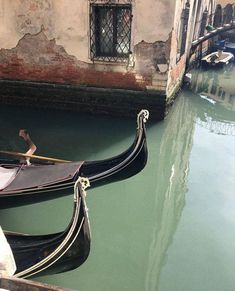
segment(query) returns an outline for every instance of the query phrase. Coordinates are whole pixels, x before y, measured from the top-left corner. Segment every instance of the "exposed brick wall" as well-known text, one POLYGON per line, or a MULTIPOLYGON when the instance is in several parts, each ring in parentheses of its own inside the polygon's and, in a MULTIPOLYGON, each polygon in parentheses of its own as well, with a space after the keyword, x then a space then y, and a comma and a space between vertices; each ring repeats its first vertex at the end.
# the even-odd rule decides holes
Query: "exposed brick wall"
POLYGON ((134 73, 126 71, 125 73, 106 71, 97 71, 92 64, 83 63, 74 57, 67 54, 63 47, 56 44, 55 40, 48 40, 48 39, 42 30, 40 33, 33 35, 27 34, 20 40, 15 48, 11 49, 0 49, 0 78, 5 79, 40 81, 64 83, 93 86, 98 87, 117 88, 141 90, 145 89, 148 83, 147 79, 138 84, 134 73))
POLYGON ((160 66, 163 65, 168 65, 169 59, 169 51, 168 42, 158 41, 157 41, 153 43, 148 43, 143 40, 135 46, 134 51, 135 56, 136 60, 135 69, 137 73, 151 79, 154 73, 159 72, 161 71, 160 66))
POLYGON ((172 82, 174 83, 179 77, 185 69, 186 57, 184 54, 180 59, 178 63, 173 67, 170 73, 171 79, 172 82))

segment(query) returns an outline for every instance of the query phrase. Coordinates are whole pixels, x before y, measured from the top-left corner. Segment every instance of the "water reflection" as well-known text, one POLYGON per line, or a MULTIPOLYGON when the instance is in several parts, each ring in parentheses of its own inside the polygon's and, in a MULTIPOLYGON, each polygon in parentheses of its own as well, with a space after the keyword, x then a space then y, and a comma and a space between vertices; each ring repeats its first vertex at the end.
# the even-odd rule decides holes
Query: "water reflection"
MULTIPOLYGON (((233 82, 235 72, 233 68, 230 72, 208 71, 196 71, 192 72, 193 81, 190 90, 185 90, 179 97, 182 103, 187 98, 188 105, 184 121, 190 125, 182 125, 192 133, 188 133, 188 150, 185 151, 188 156, 190 168, 186 184, 188 188, 187 194, 182 193, 181 202, 186 202, 181 212, 181 216, 175 229, 169 237, 168 245, 159 271, 160 276, 155 289, 152 285, 149 290, 173 291, 222 290, 234 290, 235 286, 234 276, 230 270, 234 268, 234 250, 228 245, 234 237, 234 194, 234 164, 235 160, 234 143, 235 124, 234 105, 234 95, 235 90, 233 82)), ((174 118, 170 124, 175 127, 174 118)), ((171 207, 173 215, 175 203, 171 207)), ((177 195, 177 187, 173 195, 177 195)))
POLYGON ((231 67, 229 70, 225 71, 211 70, 203 71, 199 70, 193 72, 192 77, 191 89, 196 93, 201 94, 203 99, 203 97, 208 97, 207 101, 211 100, 215 101, 210 103, 214 104, 217 103, 222 106, 228 110, 235 111, 235 85, 234 81, 235 77, 235 68, 231 67))
MULTIPOLYGON (((198 110, 198 117, 197 123, 208 130, 217 134, 230 135, 235 135, 235 113, 234 115, 235 107, 235 85, 234 81, 235 77, 235 68, 231 67, 228 71, 224 71, 206 70, 208 71, 195 70, 192 74, 192 82, 190 88, 199 98, 195 98, 196 102, 200 102, 200 98, 203 99, 203 111, 198 110)), ((196 108, 200 109, 201 105, 196 108)))
MULTIPOLYGON (((190 90, 186 90, 182 92, 174 106, 173 110, 164 122, 164 128, 156 158, 158 162, 156 169, 155 210, 156 214, 155 221, 149 252, 148 264, 145 283, 145 290, 149 291, 162 290, 170 290, 164 289, 167 284, 163 283, 164 280, 170 280, 170 278, 165 279, 161 272, 166 269, 163 266, 171 264, 168 260, 168 254, 181 221, 182 214, 186 205, 186 196, 188 184, 187 178, 190 173, 189 163, 194 140, 198 143, 197 139, 200 138, 200 127, 208 131, 217 135, 226 135, 230 136, 235 135, 235 118, 234 114, 235 108, 235 84, 233 80, 235 76, 235 69, 226 72, 214 71, 196 71, 192 72, 193 79, 190 90)), ((176 265, 173 272, 176 272, 176 265)), ((184 290, 179 288, 174 290, 184 290)))
POLYGON ((192 142, 194 129, 194 121, 195 113, 193 109, 190 105, 190 100, 185 96, 181 96, 177 101, 172 111, 165 122, 163 134, 160 143, 157 156, 157 165, 154 176, 156 177, 155 202, 155 215, 154 226, 149 251, 148 265, 146 277, 146 283, 145 290, 151 291, 155 290, 158 285, 162 267, 166 259, 166 255, 168 248, 172 241, 185 204, 185 196, 187 189, 187 177, 189 169, 189 158, 192 146, 192 142))
MULTIPOLYGON (((234 70, 227 72, 193 72, 192 91, 186 90, 179 96, 169 114, 164 122, 147 124, 147 137, 149 152, 149 159, 146 168, 139 174, 127 180, 88 191, 88 202, 92 233, 92 250, 87 262, 76 270, 62 274, 37 278, 36 280, 78 290, 95 291, 154 291, 159 290, 164 291, 235 290, 234 271, 235 253, 232 244, 235 239, 235 232, 232 224, 235 220, 234 213, 234 166, 234 127, 235 122, 233 88, 234 70), (205 259, 208 253, 211 260, 205 259), (226 247, 230 241, 231 247, 226 247)), ((9 146, 16 150, 21 150, 17 137, 19 127, 27 127, 39 149, 39 154, 77 160, 82 157, 92 159, 106 158, 122 151, 132 142, 134 135, 135 120, 119 120, 118 118, 100 117, 61 112, 45 112, 42 120, 40 111, 24 109, 5 108, 0 110, 0 127, 4 141, 10 140, 9 146)), ((0 212, 0 221, 3 227, 7 229, 32 233, 42 233, 58 231, 66 224, 71 215, 71 196, 21 208, 9 209, 0 212)))

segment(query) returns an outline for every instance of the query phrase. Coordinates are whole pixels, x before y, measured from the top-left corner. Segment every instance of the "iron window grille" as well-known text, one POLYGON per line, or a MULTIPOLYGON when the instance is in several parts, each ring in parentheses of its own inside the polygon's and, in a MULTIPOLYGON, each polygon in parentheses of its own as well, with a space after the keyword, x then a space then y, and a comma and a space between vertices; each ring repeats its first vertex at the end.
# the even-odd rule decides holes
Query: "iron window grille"
POLYGON ((112 62, 127 62, 130 53, 131 33, 131 21, 132 23, 131 5, 129 4, 117 5, 119 4, 90 4, 90 46, 91 60, 105 61, 112 62))

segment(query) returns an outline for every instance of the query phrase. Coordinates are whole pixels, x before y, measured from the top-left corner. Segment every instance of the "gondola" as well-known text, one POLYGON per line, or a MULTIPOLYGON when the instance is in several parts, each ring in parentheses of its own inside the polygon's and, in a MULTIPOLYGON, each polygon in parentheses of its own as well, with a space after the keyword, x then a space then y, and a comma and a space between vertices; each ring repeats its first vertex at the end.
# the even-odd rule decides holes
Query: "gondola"
POLYGON ((23 279, 19 278, 9 277, 4 276, 3 278, 1 275, 0 280, 0 290, 11 291, 19 290, 22 291, 72 291, 71 289, 63 288, 61 287, 43 283, 30 280, 23 279))
POLYGON ((4 231, 4 234, 12 252, 15 262, 16 270, 13 276, 19 278, 25 278, 33 276, 40 273, 40 275, 47 274, 59 273, 74 269, 84 263, 88 256, 90 251, 90 229, 86 203, 85 198, 85 188, 90 185, 88 179, 79 177, 74 186, 74 209, 72 218, 68 226, 65 231, 53 234, 41 235, 30 235, 4 231))
MULTIPOLYGON (((0 181, 3 180, 2 187, 0 183, 0 207, 31 203, 53 198, 70 193, 78 176, 88 177, 92 187, 95 187, 112 182, 128 178, 140 172, 146 166, 148 152, 147 151, 146 135, 145 122, 147 121, 149 114, 147 110, 141 110, 137 117, 137 127, 135 140, 131 146, 125 151, 119 155, 108 159, 97 161, 64 162, 60 163, 52 162, 49 164, 41 159, 35 160, 29 165, 18 161, 13 161, 9 159, 0 159, 0 181), (5 174, 6 183, 2 178, 5 174), (49 195, 43 195, 47 193, 49 195), (19 199, 14 199, 18 197, 19 199)), ((30 154, 31 159, 37 157, 30 154)))

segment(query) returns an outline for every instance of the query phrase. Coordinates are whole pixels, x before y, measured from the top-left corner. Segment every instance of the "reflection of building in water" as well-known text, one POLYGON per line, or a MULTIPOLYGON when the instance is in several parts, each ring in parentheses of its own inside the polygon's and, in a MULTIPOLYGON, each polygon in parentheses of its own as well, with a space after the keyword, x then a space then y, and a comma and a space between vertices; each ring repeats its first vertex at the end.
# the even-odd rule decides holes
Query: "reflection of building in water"
POLYGON ((191 89, 196 93, 201 94, 210 98, 217 102, 222 106, 229 110, 235 111, 235 84, 233 80, 235 79, 235 69, 233 68, 229 71, 225 71, 221 72, 215 71, 197 71, 193 73, 192 78, 192 82, 191 89))
POLYGON ((168 118, 164 123, 164 133, 161 139, 157 154, 156 153, 157 163, 157 172, 154 174, 156 178, 156 191, 154 224, 151 243, 150 246, 145 285, 145 290, 152 291, 156 291, 159 281, 161 269, 166 259, 167 251, 172 241, 185 204, 185 194, 187 190, 186 185, 187 179, 189 158, 191 150, 194 127, 193 119, 195 114, 188 98, 182 95, 177 101, 173 110, 168 116, 168 118))
POLYGON ((207 129, 211 132, 218 134, 231 135, 235 135, 235 119, 233 111, 235 111, 235 85, 234 81, 235 75, 235 68, 231 68, 227 71, 216 71, 212 70, 206 71, 193 71, 192 74, 191 90, 203 99, 210 101, 204 104, 204 111, 199 113, 198 114, 197 124, 207 129))
POLYGON ((207 117, 206 120, 207 121, 204 121, 200 119, 197 120, 197 124, 203 126, 203 127, 208 129, 211 132, 218 134, 228 135, 232 136, 231 135, 235 136, 235 128, 234 123, 217 121, 212 119, 211 117, 207 117))

